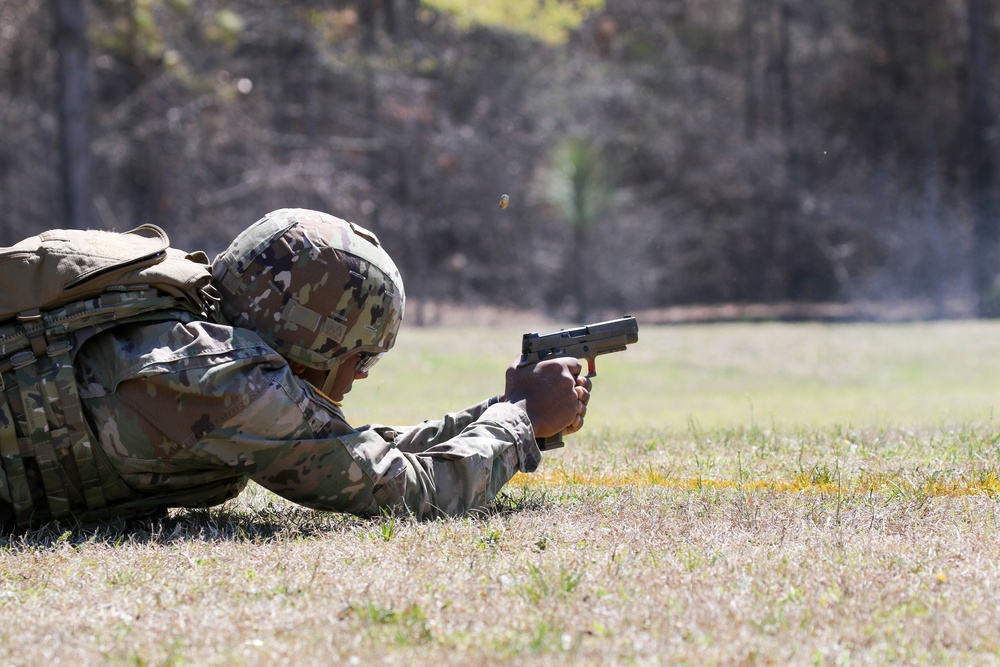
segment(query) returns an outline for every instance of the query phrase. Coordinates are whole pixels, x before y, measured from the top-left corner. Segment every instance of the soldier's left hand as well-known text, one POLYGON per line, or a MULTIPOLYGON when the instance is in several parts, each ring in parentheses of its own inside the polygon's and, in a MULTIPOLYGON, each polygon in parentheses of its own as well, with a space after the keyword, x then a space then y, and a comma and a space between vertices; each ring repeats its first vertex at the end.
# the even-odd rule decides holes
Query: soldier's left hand
POLYGON ((563 435, 568 435, 576 432, 582 429, 587 411, 590 398, 590 393, 592 386, 591 378, 585 376, 577 375, 575 391, 578 399, 578 411, 574 422, 563 431, 563 435))

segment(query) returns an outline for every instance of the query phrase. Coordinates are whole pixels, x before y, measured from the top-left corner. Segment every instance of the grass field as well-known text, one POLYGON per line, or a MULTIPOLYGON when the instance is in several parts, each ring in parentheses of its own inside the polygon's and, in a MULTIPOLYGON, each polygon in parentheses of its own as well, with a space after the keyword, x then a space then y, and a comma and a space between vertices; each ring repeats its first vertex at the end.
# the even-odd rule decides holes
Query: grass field
MULTIPOLYGON (((600 361, 586 430, 549 454, 537 474, 517 476, 493 509, 471 518, 421 523, 398 517, 364 520, 298 509, 253 486, 237 501, 214 511, 178 512, 156 529, 63 532, 50 527, 0 545, 0 665, 99 664, 403 665, 916 664, 1000 664, 1000 540, 997 505, 1000 494, 1000 440, 993 410, 1000 405, 1000 323, 961 322, 894 325, 744 324, 654 328, 640 324, 640 344, 600 361)), ((345 409, 352 422, 410 423, 500 392, 503 368, 517 353, 521 329, 405 330, 399 345, 350 396, 345 409)))

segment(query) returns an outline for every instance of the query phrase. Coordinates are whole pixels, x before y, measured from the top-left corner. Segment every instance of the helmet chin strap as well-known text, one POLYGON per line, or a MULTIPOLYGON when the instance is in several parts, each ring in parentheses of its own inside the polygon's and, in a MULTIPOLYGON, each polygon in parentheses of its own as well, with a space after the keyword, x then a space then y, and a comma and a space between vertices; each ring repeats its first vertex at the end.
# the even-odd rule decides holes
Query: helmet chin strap
POLYGON ((340 362, 337 360, 328 372, 322 387, 321 391, 324 395, 328 396, 332 390, 334 384, 340 367, 340 362))

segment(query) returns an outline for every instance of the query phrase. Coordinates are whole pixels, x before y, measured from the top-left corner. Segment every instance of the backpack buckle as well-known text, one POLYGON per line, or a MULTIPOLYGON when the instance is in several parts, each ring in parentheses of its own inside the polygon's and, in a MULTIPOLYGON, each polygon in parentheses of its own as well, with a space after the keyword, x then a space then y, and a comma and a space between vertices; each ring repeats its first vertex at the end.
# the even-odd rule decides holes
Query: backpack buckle
POLYGON ((21 324, 30 343, 35 356, 41 356, 46 350, 47 345, 44 335, 44 322, 43 317, 38 308, 35 308, 18 313, 17 320, 21 324))
POLYGON ((17 314, 17 320, 21 323, 41 320, 42 316, 38 308, 34 308, 29 310, 23 311, 17 314))
POLYGON ((31 350, 23 350, 10 356, 9 359, 13 370, 18 370, 35 362, 36 358, 31 350))
POLYGON ((47 354, 51 357, 56 357, 69 351, 74 347, 70 341, 64 339, 54 343, 50 343, 47 348, 47 354))

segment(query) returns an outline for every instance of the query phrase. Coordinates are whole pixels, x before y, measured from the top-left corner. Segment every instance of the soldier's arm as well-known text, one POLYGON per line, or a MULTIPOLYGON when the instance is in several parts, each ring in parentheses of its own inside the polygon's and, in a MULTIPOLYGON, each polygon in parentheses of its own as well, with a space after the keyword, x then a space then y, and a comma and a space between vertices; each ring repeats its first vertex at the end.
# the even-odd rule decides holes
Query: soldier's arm
POLYGON ((459 515, 487 506, 515 473, 537 467, 539 455, 526 414, 509 404, 492 405, 476 417, 458 415, 448 420, 448 425, 425 423, 411 435, 382 427, 351 428, 337 409, 311 392, 307 385, 299 385, 305 400, 294 395, 294 388, 274 384, 250 406, 204 438, 201 445, 216 458, 236 462, 245 467, 253 480, 281 496, 310 508, 377 516, 383 509, 403 510, 421 518, 459 515), (417 434, 435 432, 439 436, 463 423, 455 436, 432 443, 418 439, 417 434), (274 423, 299 424, 292 431, 282 434, 273 432, 274 423))

